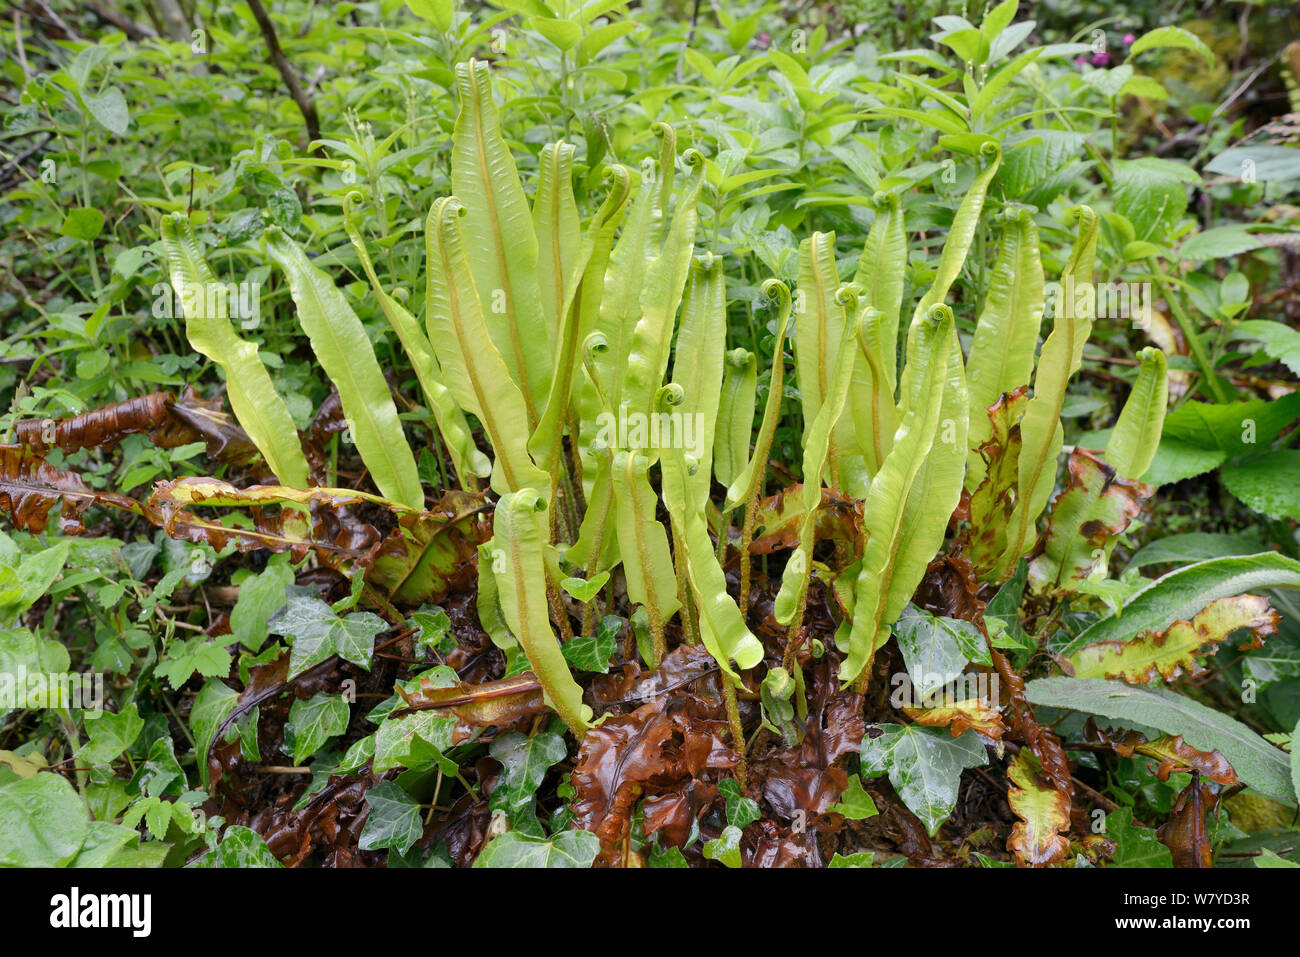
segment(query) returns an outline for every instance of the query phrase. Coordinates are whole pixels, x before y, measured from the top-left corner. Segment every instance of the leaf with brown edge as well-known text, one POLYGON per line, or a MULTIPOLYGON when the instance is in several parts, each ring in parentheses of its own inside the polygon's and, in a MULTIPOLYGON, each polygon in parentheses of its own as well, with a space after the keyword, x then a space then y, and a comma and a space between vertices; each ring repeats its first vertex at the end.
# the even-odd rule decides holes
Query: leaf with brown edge
POLYGON ((15 528, 35 533, 43 532, 48 524, 50 510, 62 502, 59 521, 60 531, 66 534, 79 534, 83 531, 82 516, 89 505, 100 504, 142 514, 141 504, 126 496, 90 490, 76 473, 54 467, 39 455, 20 445, 0 445, 0 510, 8 513, 15 528))
POLYGON ((475 579, 478 545, 491 538, 491 529, 487 519, 490 507, 483 497, 475 493, 451 489, 427 512, 400 514, 397 526, 386 537, 379 549, 367 579, 368 584, 383 589, 392 601, 417 605, 426 602, 438 602, 455 587, 469 587, 475 579))
POLYGON ((1280 619, 1263 596, 1240 595, 1211 601, 1189 621, 1175 621, 1165 632, 1145 631, 1127 641, 1105 641, 1087 645, 1066 659, 1076 678, 1118 678, 1135 685, 1144 685, 1158 675, 1167 682, 1184 674, 1194 677, 1205 672, 1196 656, 1210 654, 1238 628, 1250 629, 1250 638, 1240 646, 1242 651, 1262 647, 1262 638, 1275 633, 1280 619))
POLYGON ((478 727, 507 726, 522 718, 544 713, 548 710, 543 699, 540 683, 532 671, 496 681, 473 684, 461 681, 449 686, 437 687, 428 678, 422 679, 418 691, 409 694, 398 684, 395 688, 407 704, 402 711, 431 710, 448 710, 465 724, 478 727))
POLYGON ((984 478, 971 494, 969 502, 970 527, 966 532, 968 542, 965 548, 981 577, 987 577, 1005 551, 1008 525, 1016 503, 1021 442, 1019 423, 1028 400, 1028 386, 1023 386, 1010 393, 1004 393, 986 410, 992 426, 991 436, 976 449, 987 467, 984 478))
POLYGON ((978 697, 966 700, 953 702, 932 708, 902 707, 903 712, 919 724, 934 727, 948 727, 954 737, 960 737, 966 730, 972 728, 992 740, 1000 740, 1006 730, 998 710, 978 697))
MULTIPOLYGON (((728 771, 738 764, 738 755, 725 744, 722 737, 730 732, 721 710, 683 689, 658 697, 629 714, 607 718, 601 725, 589 729, 583 738, 571 780, 575 791, 572 805, 577 825, 598 835, 602 847, 596 863, 608 866, 619 862, 623 840, 631 827, 631 816, 639 799, 678 790, 683 784, 710 771, 728 771)), ((676 821, 678 811, 668 815, 676 821)))
POLYGON ((1115 540, 1141 511, 1142 503, 1156 492, 1155 486, 1119 477, 1114 468, 1087 450, 1075 447, 1068 460, 1066 485, 1054 502, 1041 552, 1029 564, 1029 586, 1035 592, 1073 591, 1072 584, 1087 578, 1093 571, 1101 556, 1107 555, 1115 540))
POLYGON ((1022 749, 1007 771, 1011 786, 1008 795, 1009 806, 1020 820, 1013 827, 1007 846, 1023 865, 1034 867, 1049 865, 1065 859, 1070 849, 1068 837, 1070 799, 1055 788, 1043 773, 1041 765, 1028 749, 1022 749))
POLYGON ((1166 734, 1149 741, 1141 733, 1133 731, 1108 732, 1099 728, 1091 717, 1084 730, 1088 739, 1111 747, 1117 755, 1128 758, 1137 753, 1160 761, 1154 772, 1159 781, 1167 781, 1170 774, 1197 772, 1223 786, 1238 784, 1239 779, 1231 764, 1218 750, 1203 751, 1192 747, 1186 743, 1181 735, 1166 734))
MULTIPOLYGON (((800 526, 805 514, 801 483, 790 486, 760 502, 755 517, 755 536, 750 547, 751 554, 764 554, 795 548, 798 543, 800 526)), ((852 554, 860 554, 863 540, 861 503, 830 488, 824 488, 814 521, 814 541, 831 540, 845 543, 852 554)))
POLYGON ((205 442, 208 454, 219 461, 241 463, 249 461, 258 454, 249 436, 221 409, 221 400, 200 400, 188 385, 180 397, 161 392, 150 393, 74 416, 58 419, 25 419, 14 424, 16 440, 42 456, 53 447, 71 453, 90 448, 112 449, 130 434, 145 434, 157 447, 170 449, 201 440, 205 442))
POLYGON ((1179 795, 1169 821, 1156 830, 1158 839, 1170 849, 1175 867, 1186 868, 1208 868, 1212 866, 1213 858, 1207 823, 1207 814, 1217 803, 1217 796, 1209 785, 1200 783, 1199 775, 1194 774, 1191 782, 1179 795))

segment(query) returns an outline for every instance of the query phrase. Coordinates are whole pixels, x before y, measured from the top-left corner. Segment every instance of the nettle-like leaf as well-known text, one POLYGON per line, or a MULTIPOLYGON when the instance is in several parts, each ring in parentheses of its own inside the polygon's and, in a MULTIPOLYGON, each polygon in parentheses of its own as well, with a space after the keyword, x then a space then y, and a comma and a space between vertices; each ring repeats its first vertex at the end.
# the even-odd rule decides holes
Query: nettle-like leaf
POLYGON ((1011 786, 1007 797, 1012 811, 1020 819, 1013 827, 1007 846, 1024 865, 1043 866, 1062 861, 1069 853, 1070 803, 1068 797, 1055 788, 1043 773, 1038 760, 1027 747, 1017 754, 1008 771, 1011 786))
POLYGON ((1229 761, 1240 779, 1263 795, 1292 807, 1296 805, 1296 793, 1290 781, 1290 757, 1243 724, 1184 696, 1159 688, 1138 688, 1116 681, 1097 679, 1053 677, 1026 682, 1026 696, 1032 704, 1072 709, 1156 728, 1167 733, 1181 735, 1191 747, 1205 751, 1217 750, 1229 761))
POLYGON ((1168 682, 1183 674, 1194 677, 1205 672, 1196 657, 1212 654, 1219 644, 1239 629, 1249 629, 1251 638, 1241 646, 1242 650, 1262 647, 1262 638, 1276 633, 1280 618, 1265 598, 1251 594, 1211 601, 1190 620, 1177 621, 1163 632, 1144 632, 1125 642, 1105 642, 1090 644, 1076 651, 1068 660, 1075 676, 1081 678, 1120 678, 1132 684, 1145 684, 1158 676, 1168 682))
POLYGON ((969 731, 955 738, 943 730, 912 725, 869 725, 861 746, 862 773, 873 778, 887 773, 892 786, 909 809, 919 817, 930 835, 934 836, 956 806, 962 770, 986 764, 988 757, 976 733, 969 731))

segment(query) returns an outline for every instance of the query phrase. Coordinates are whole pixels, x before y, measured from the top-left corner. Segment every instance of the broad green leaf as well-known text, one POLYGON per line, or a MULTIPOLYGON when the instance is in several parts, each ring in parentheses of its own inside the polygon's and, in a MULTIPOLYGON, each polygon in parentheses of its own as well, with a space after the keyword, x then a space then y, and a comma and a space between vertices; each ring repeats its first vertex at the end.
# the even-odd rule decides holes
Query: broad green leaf
POLYGON ((874 777, 887 773, 894 789, 909 809, 919 817, 930 835, 934 836, 956 806, 962 770, 986 764, 988 757, 977 733, 969 729, 956 739, 947 730, 911 725, 869 725, 861 746, 862 774, 874 777))
POLYGON ((512 827, 518 831, 533 832, 531 836, 542 837, 544 833, 535 813, 535 795, 550 768, 567 757, 567 747, 561 735, 545 732, 531 736, 512 732, 495 739, 490 746, 490 754, 503 765, 499 779, 490 796, 490 809, 505 811, 512 827))
POLYGON ((1274 552, 1264 552, 1259 554, 1211 559, 1182 567, 1154 580, 1130 597, 1124 604, 1119 614, 1101 619, 1081 632, 1058 652, 1062 657, 1068 657, 1086 646, 1103 642, 1123 642, 1143 632, 1162 633, 1177 621, 1189 621, 1208 604, 1219 599, 1271 588, 1300 588, 1300 563, 1274 552))
POLYGON ((267 624, 271 616, 287 603, 287 587, 294 582, 294 571, 287 562, 272 559, 263 571, 246 579, 240 586, 236 603, 230 614, 231 639, 240 643, 251 652, 259 652, 268 636, 267 624))
MULTIPOLYGON (((804 448, 808 448, 812 431, 822 405, 828 401, 832 378, 838 369, 842 353, 853 351, 842 347, 853 340, 845 340, 846 326, 857 313, 840 300, 840 286, 835 255, 835 233, 814 232, 810 237, 802 241, 799 248, 798 281, 794 299, 794 347, 796 382, 802 404, 804 425, 804 448)), ((850 452, 837 446, 844 429, 836 429, 838 416, 829 423, 831 431, 828 450, 822 468, 831 467, 831 486, 840 488, 839 476, 835 473, 841 452, 850 452)), ((823 476, 821 472, 804 474, 806 486, 818 486, 823 476)))
POLYGON ((39 551, 24 557, 16 572, 12 587, 0 589, 0 621, 14 621, 49 591, 50 587, 63 571, 71 549, 71 542, 65 539, 39 551))
POLYGON ((646 608, 652 632, 662 629, 663 624, 681 607, 667 534, 662 523, 656 518, 657 498, 647 478, 649 463, 645 456, 630 452, 619 452, 613 463, 612 473, 614 498, 615 526, 625 574, 629 601, 646 608))
POLYGON ((1130 58, 1151 49, 1167 48, 1186 49, 1199 53, 1204 56, 1208 64, 1212 65, 1215 60, 1212 50, 1197 36, 1187 29, 1175 26, 1167 26, 1154 29, 1144 34, 1135 41, 1130 48, 1129 54, 1130 58))
POLYGON ((201 782, 204 788, 209 786, 208 756, 216 737, 217 731, 238 705, 239 693, 229 687, 219 678, 211 678, 201 688, 191 707, 189 720, 195 744, 195 753, 201 782))
POLYGON ((879 813, 874 801, 871 796, 863 787, 859 776, 855 774, 849 776, 848 787, 837 802, 828 809, 830 813, 837 813, 853 820, 861 820, 875 816, 879 813))
POLYGON ((1031 704, 1070 709, 1157 728, 1169 734, 1181 734, 1188 745, 1199 750, 1217 750, 1228 760, 1240 779, 1263 795, 1292 807, 1296 806, 1296 794, 1290 781, 1290 763, 1287 755, 1241 723, 1182 695, 1160 688, 1138 688, 1116 681, 1054 677, 1034 680, 1026 683, 1026 695, 1031 704))
POLYGON ((415 460, 403 433, 393 400, 364 327, 344 296, 329 276, 322 272, 284 232, 272 226, 265 235, 267 252, 286 275, 301 324, 321 365, 336 387, 352 439, 382 496, 413 509, 423 507, 424 497, 415 460))
POLYGON ((1144 828, 1133 825, 1133 809, 1125 807, 1106 814, 1104 834, 1116 843, 1116 851, 1111 860, 1111 866, 1126 868, 1172 868, 1172 856, 1168 848, 1160 842, 1154 828, 1144 828))
POLYGON ((575 146, 563 141, 544 145, 539 160, 539 179, 531 213, 538 246, 538 285, 541 293, 540 301, 546 323, 553 336, 560 328, 560 320, 566 309, 567 289, 577 261, 582 234, 572 181, 575 146))
POLYGON ((1236 324, 1228 335, 1234 339, 1254 339, 1268 356, 1281 362, 1296 375, 1300 377, 1300 331, 1279 322, 1264 320, 1246 320, 1236 324))
POLYGON ((0 786, 0 867, 63 867, 73 860, 86 838, 88 826, 86 807, 68 780, 59 774, 47 772, 0 786))
POLYGON ((1264 457, 1225 466, 1221 472, 1223 483, 1229 491, 1253 510, 1277 519, 1292 519, 1300 522, 1300 469, 1300 450, 1287 450, 1276 451, 1264 457))
POLYGON ((422 710, 400 717, 386 717, 374 737, 372 770, 377 774, 399 767, 422 769, 440 765, 446 760, 443 753, 451 747, 456 718, 439 714, 436 710, 422 710))
POLYGON ((229 319, 226 286, 218 284, 208 264, 202 257, 188 219, 179 213, 162 218, 161 235, 172 288, 180 299, 186 320, 186 338, 195 350, 220 366, 226 378, 226 391, 234 414, 281 483, 298 488, 309 487, 308 468, 289 410, 274 386, 256 345, 238 337, 229 319))

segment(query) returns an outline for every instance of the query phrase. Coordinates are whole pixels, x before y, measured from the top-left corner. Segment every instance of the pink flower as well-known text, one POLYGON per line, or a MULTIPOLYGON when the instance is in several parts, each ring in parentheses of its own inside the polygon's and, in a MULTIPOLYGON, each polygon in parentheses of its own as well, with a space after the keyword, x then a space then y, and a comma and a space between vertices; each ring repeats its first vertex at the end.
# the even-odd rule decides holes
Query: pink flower
POLYGON ((1091 64, 1095 67, 1105 67, 1110 61, 1110 56, 1108 52, 1103 51, 1093 54, 1090 60, 1091 64))
POLYGON ((1135 42, 1136 37, 1132 33, 1128 33, 1124 35, 1122 42, 1125 46, 1130 45, 1135 42))

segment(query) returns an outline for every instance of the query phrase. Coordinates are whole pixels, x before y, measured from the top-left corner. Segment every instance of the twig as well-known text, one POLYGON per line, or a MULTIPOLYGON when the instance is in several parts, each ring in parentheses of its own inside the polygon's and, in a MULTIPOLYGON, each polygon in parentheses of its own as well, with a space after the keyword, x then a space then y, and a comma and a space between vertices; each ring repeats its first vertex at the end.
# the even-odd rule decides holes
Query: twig
POLYGON ((267 45, 271 62, 275 66, 303 117, 310 143, 320 139, 320 130, 318 117, 313 102, 304 90, 297 74, 281 49, 273 24, 261 0, 248 0, 248 6, 256 21, 267 45))

